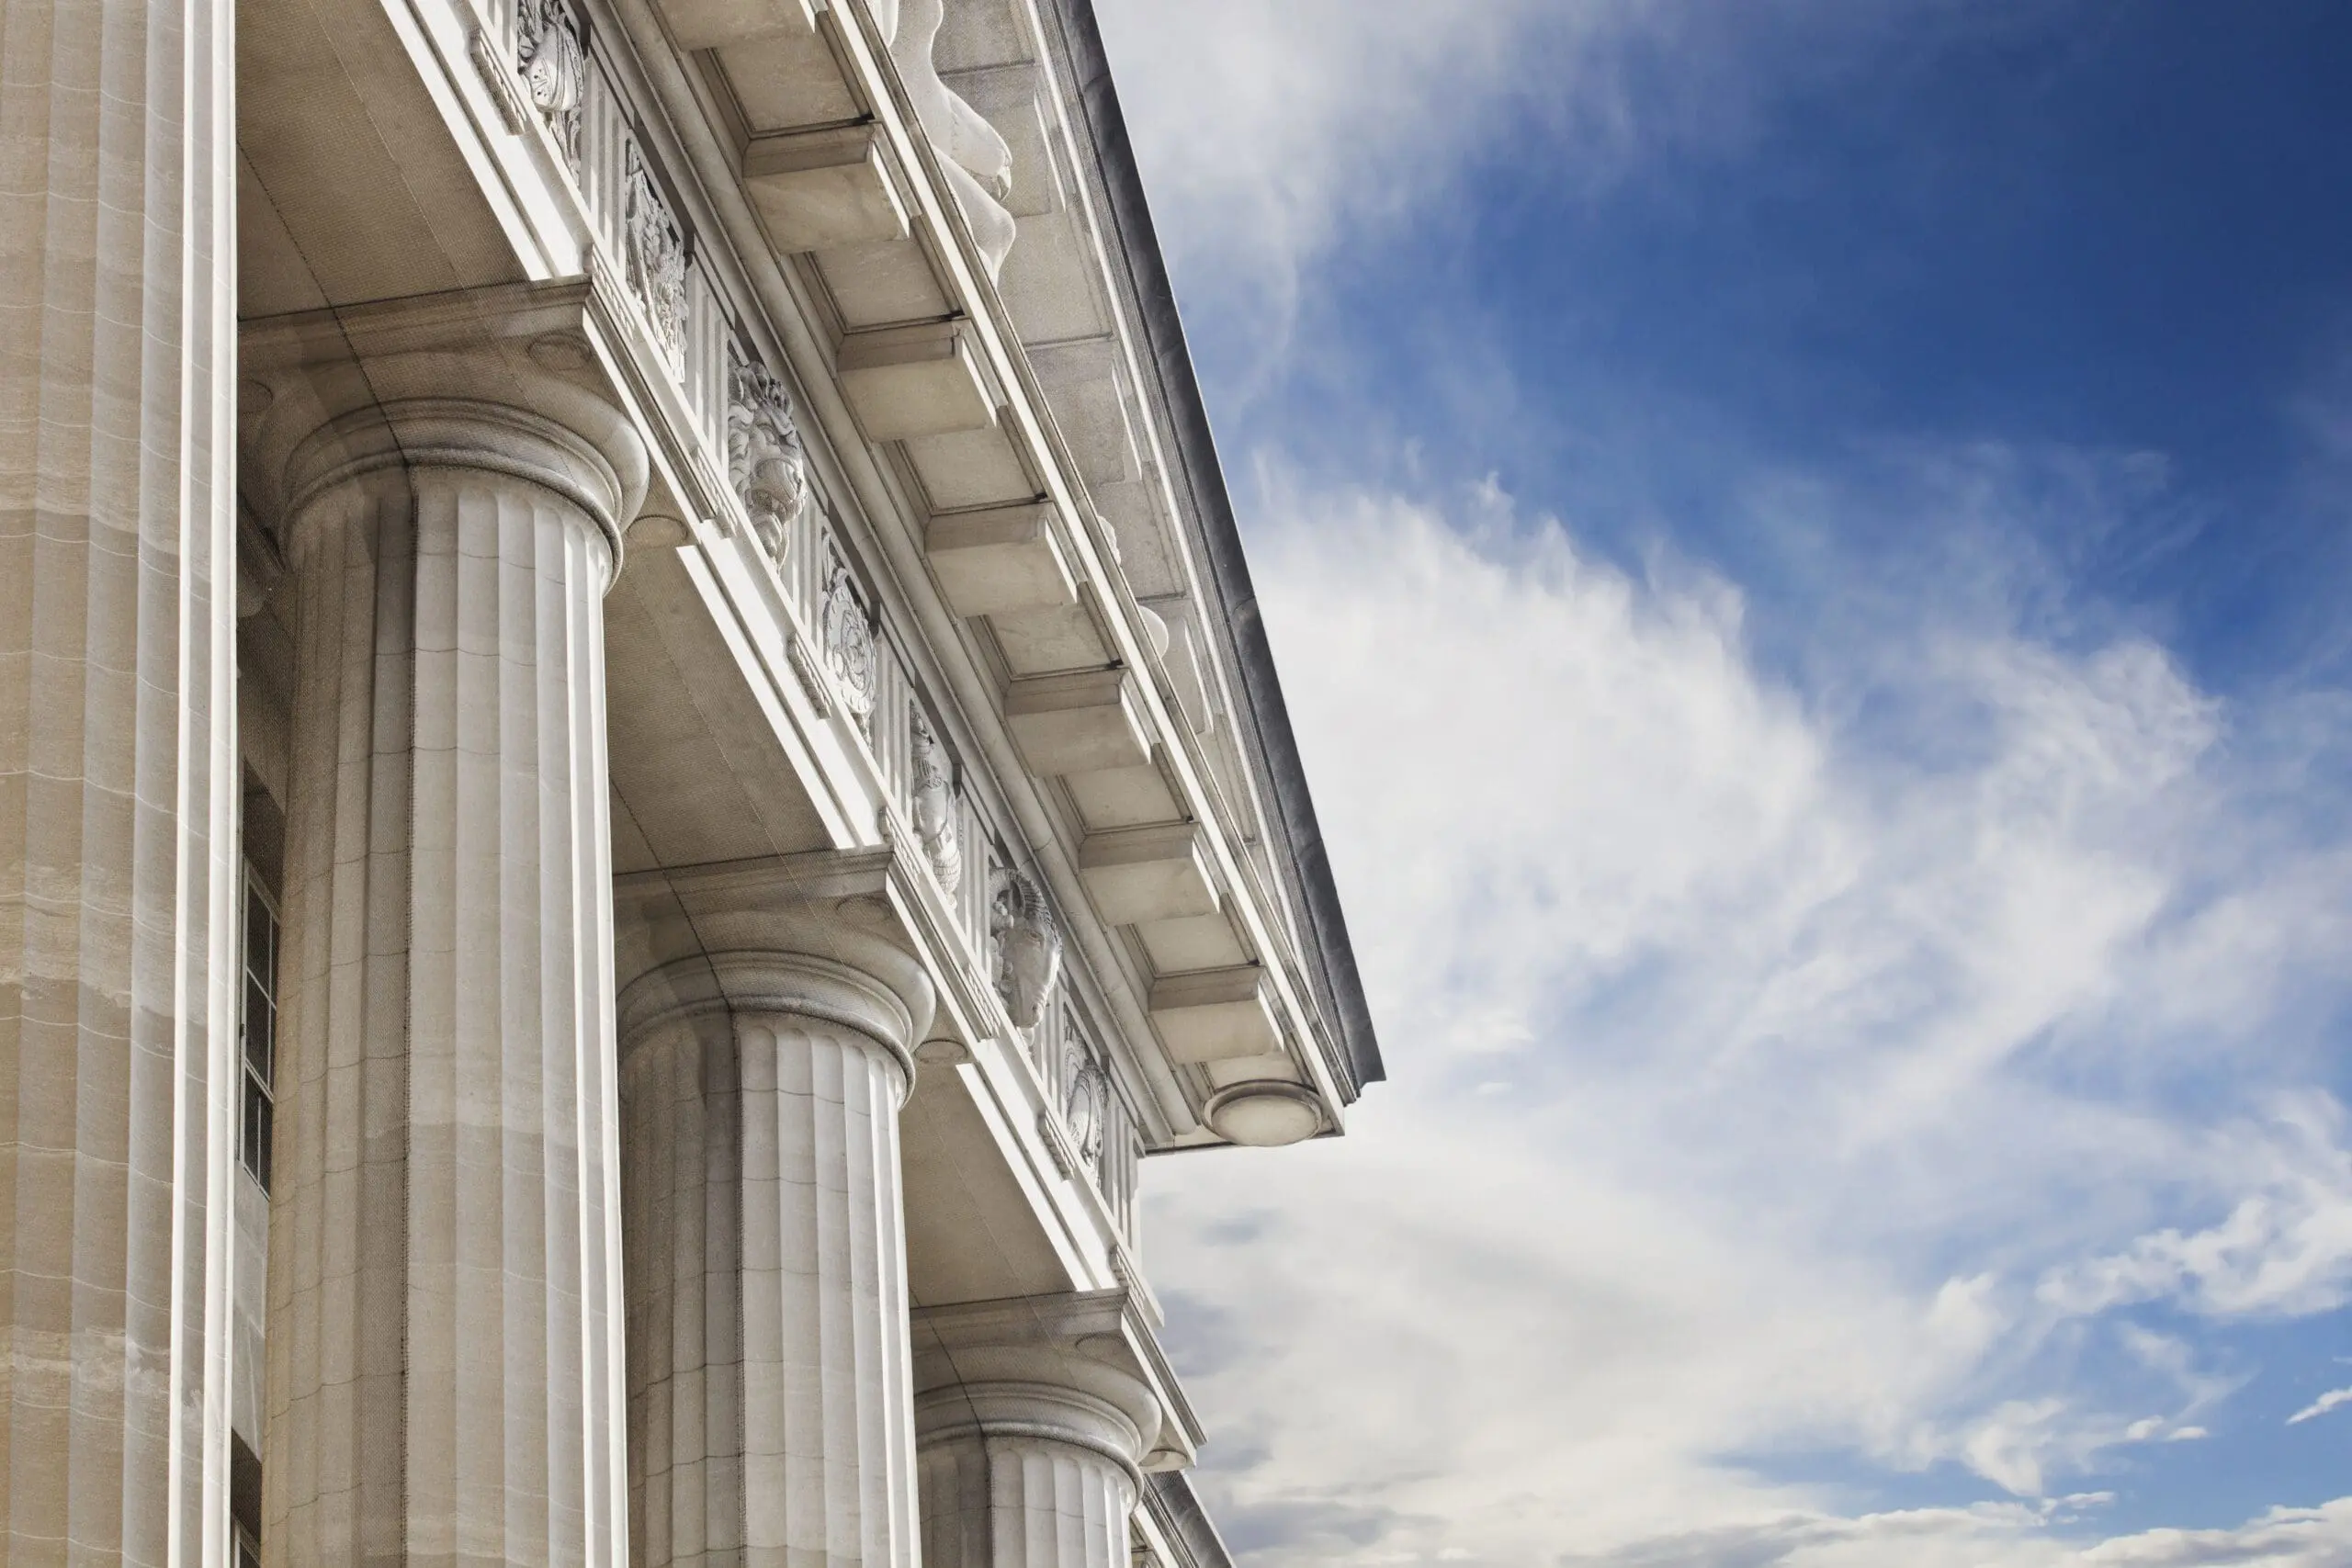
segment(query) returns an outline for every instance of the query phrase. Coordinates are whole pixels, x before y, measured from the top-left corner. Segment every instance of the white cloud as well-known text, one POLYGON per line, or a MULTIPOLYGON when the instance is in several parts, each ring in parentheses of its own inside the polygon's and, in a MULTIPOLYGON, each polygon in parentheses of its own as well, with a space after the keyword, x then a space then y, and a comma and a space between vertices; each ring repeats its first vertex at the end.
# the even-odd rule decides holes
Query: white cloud
POLYGON ((2264 1128, 2227 1127, 2209 1138, 2208 1164, 2236 1172, 2232 1186, 2244 1194, 2219 1223, 2188 1233, 2171 1226, 2140 1237, 2127 1250, 2053 1271, 2039 1286, 2042 1298, 2070 1313, 2086 1314, 2158 1297, 2176 1301, 2193 1311, 2218 1316, 2301 1315, 2332 1310, 2352 1299, 2352 1156, 2344 1109, 2325 1094, 2310 1093, 2280 1100, 2264 1128))
POLYGON ((1410 0, 1105 0, 1097 6, 1144 171, 1174 246, 1206 251, 1223 265, 1288 268, 1320 248, 1346 220, 1401 212, 1422 198, 1506 117, 1535 99, 1570 106, 1594 138, 1623 136, 1622 98, 1597 58, 1604 44, 1645 25, 1655 0, 1465 0, 1443 6, 1410 0))
POLYGON ((2318 1417, 2352 1402, 2352 1387, 2329 1391, 2288 1418, 2288 1425, 2297 1425, 2318 1417))
MULTIPOLYGON (((2342 1001, 2352 914, 2337 693, 2285 694, 2252 709, 2215 702, 2150 637, 2053 613, 2067 570, 2020 540, 2093 536, 2167 476, 2154 455, 2037 453, 1988 445, 1891 454, 1909 490, 1860 497, 1817 475, 1778 475, 1749 497, 1758 525, 1950 540, 1927 580, 1822 584, 1819 626, 1792 671, 1758 661, 1735 587, 1671 558, 1629 575, 1492 491, 1438 503, 1263 475, 1252 559, 1393 1073, 1337 1144, 1154 1168, 1148 1235, 1196 1399, 1216 1434, 1204 1479, 1221 1523, 1253 1566, 1570 1560, 1623 1568, 2168 1568, 2352 1565, 2352 1500, 2217 1530, 2096 1537, 2100 1497, 2041 1498, 2156 1445, 2205 1439, 2237 1376, 2132 1319, 2146 1305, 2203 1320, 2304 1316, 2352 1300, 2352 1129, 2311 1062, 2312 1015, 2342 1001), (1973 1508, 1861 1512, 1837 1482, 1937 1467, 1970 1472, 2017 1499, 1973 1508)), ((1097 0, 1158 215, 1187 297, 1281 358, 1303 287, 1335 246, 1453 223, 1455 177, 1530 116, 1554 186, 1612 180, 1658 153, 1735 147, 1792 73, 1849 70, 1885 31, 2036 24, 2032 8, 1771 0, 1725 12, 1679 0, 1097 0)))
POLYGON ((2281 999, 2332 980, 2329 952, 2286 943, 2250 981, 2209 928, 2225 908, 2243 931, 2340 921, 2352 898, 2346 863, 2262 831, 2227 737, 2240 725, 2149 643, 2125 636, 2060 649, 1998 623, 1922 612, 1896 641, 1844 649, 1847 681, 1949 722, 1929 746, 1876 733, 1758 668, 1730 586, 1672 560, 1630 578, 1489 491, 1443 509, 1388 495, 1306 491, 1274 471, 1261 511, 1292 521, 1258 543, 1259 584, 1396 1080, 1369 1096, 1340 1142, 1154 1170, 1148 1235, 1194 1394, 1216 1435, 1205 1482, 1235 1541, 1258 1565, 1550 1559, 1569 1544, 1607 1563, 1803 1564, 1931 1564, 2339 1563, 2348 1536, 2342 1510, 2258 1520, 2237 1559, 2198 1534, 2128 1536, 2083 1556, 2052 1534, 2054 1506, 1843 1517, 1834 1488, 1789 1481, 1781 1455, 1846 1455, 1812 1473, 1959 1466, 2030 1500, 2142 1445, 2191 1439, 2233 1384, 2186 1342, 2133 1325, 2129 1306, 2153 1300, 2214 1315, 2307 1314, 2343 1299, 2352 1199, 2342 1111, 2267 1043, 2281 999), (2242 1092, 2183 1094, 2222 1060, 2242 1092))
MULTIPOLYGON (((2352 1563, 2352 1499, 2316 1509, 2277 1510, 2236 1529, 2200 1531, 2153 1530, 2076 1549, 2052 1538, 2047 1526, 2076 1522, 2077 1508, 1992 1506, 1967 1509, 1922 1509, 1844 1518, 1822 1516, 1784 1517, 1653 1538, 1605 1554, 1564 1558, 1564 1568, 1880 1568, 1895 1562, 1906 1568, 2342 1568, 2352 1563)), ((2095 1496, 2079 1501, 2091 1511, 2105 1499, 2095 1496)))
POLYGON ((1192 308, 1245 312, 1270 346, 1286 341, 1307 269, 1336 244, 1385 238, 1398 223, 1470 229, 1455 194, 1464 170, 1506 141, 1521 154, 1504 177, 1522 186, 1574 195, 1605 189, 1664 155, 1716 156, 1749 142, 1772 98, 1799 84, 1883 66, 1890 53, 1916 54, 1928 39, 2049 24, 2020 8, 1922 0, 1894 10, 1871 0, 1744 0, 1736 8, 1694 0, 1096 0, 1096 8, 1163 242, 1192 308))

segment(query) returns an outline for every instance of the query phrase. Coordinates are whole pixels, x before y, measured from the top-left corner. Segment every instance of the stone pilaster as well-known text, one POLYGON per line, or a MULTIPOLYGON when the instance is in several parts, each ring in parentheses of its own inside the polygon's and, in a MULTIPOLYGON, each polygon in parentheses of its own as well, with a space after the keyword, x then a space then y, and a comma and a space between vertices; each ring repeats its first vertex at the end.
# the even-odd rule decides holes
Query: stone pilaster
POLYGON ((641 1568, 718 1562, 911 1568, 917 1559, 909 1316, 898 1121, 933 1001, 921 966, 899 947, 839 919, 768 912, 697 922, 719 951, 659 965, 623 992, 633 1561, 641 1568))
POLYGON ((46 0, 0 8, 0 1562, 154 1564, 216 1560, 226 1540, 228 1217, 235 929, 233 140, 232 7, 222 0, 46 0))
POLYGON ((1136 1357, 1118 1294, 1056 1297, 933 1309, 917 1314, 918 1383, 916 1406, 925 1568, 1127 1568, 1131 1517, 1137 1501, 1143 1461, 1154 1452, 1162 1422, 1162 1402, 1136 1357))
POLYGON ((526 404, 431 394, 431 386, 500 387, 487 368, 452 373, 372 364, 372 385, 408 393, 328 417, 286 459, 282 528, 298 581, 299 657, 288 824, 276 1186, 272 1212, 265 1491, 265 1559, 272 1563, 615 1564, 627 1561, 615 1048, 602 598, 615 570, 617 533, 642 487, 642 449, 615 423, 564 422, 526 404))

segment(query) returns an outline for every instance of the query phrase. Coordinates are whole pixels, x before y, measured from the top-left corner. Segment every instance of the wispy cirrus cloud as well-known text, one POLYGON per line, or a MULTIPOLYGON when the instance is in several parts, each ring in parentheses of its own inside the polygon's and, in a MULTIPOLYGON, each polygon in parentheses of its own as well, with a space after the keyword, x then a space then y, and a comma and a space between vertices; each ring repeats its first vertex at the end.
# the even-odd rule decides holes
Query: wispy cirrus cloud
POLYGON ((2342 1406, 2352 1404, 2352 1386, 2325 1393, 2287 1418, 2289 1425, 2299 1425, 2325 1415, 2342 1406))

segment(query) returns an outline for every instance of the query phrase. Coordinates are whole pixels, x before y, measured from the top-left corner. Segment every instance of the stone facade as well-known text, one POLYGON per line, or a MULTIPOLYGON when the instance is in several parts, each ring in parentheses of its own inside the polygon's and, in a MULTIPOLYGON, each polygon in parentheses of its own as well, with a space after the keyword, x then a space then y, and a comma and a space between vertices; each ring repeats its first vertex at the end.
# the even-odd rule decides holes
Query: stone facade
POLYGON ((1159 1348, 1136 1197, 1149 1155, 1333 1134, 1380 1061, 1088 0, 248 0, 232 15, 209 0, 11 0, 0 143, 8 161, 0 567, 0 1562, 1191 1565, 1223 1554, 1182 1476, 1204 1438, 1159 1348))

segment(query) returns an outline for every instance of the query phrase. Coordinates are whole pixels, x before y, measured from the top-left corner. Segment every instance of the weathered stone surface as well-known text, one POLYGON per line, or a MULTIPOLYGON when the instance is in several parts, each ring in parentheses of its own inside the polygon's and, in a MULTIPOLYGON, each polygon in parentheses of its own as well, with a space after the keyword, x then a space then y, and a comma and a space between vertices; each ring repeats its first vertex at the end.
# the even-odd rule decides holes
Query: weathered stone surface
POLYGON ((273 1565, 373 1561, 613 1564, 625 1561, 618 1189, 602 616, 628 467, 545 416, 513 406, 422 397, 337 416, 295 451, 288 481, 300 635, 288 847, 286 983, 279 1073, 279 1175, 273 1203, 264 1552, 273 1565))
POLYGON ((177 1561, 226 1526, 230 1107, 237 876, 234 624, 232 8, 217 0, 49 0, 0 10, 0 1562, 158 1564, 177 1561))
POLYGON ((633 1561, 643 1568, 728 1562, 910 1568, 917 1561, 909 1314, 898 1116, 913 1077, 912 1046, 930 1021, 930 987, 912 958, 847 925, 737 912, 735 925, 768 925, 779 947, 677 959, 635 980, 623 994, 633 1561))

